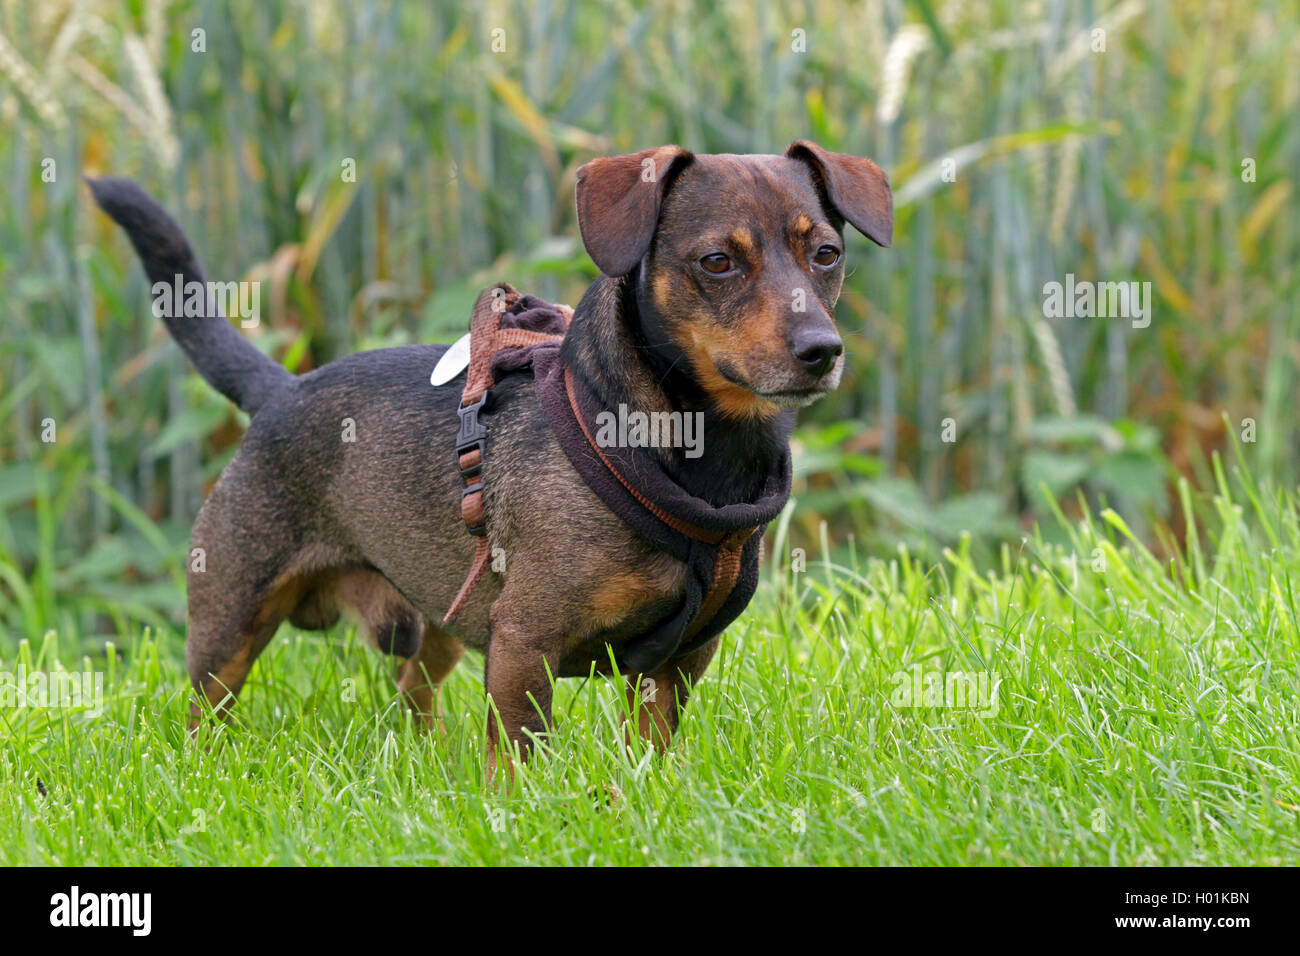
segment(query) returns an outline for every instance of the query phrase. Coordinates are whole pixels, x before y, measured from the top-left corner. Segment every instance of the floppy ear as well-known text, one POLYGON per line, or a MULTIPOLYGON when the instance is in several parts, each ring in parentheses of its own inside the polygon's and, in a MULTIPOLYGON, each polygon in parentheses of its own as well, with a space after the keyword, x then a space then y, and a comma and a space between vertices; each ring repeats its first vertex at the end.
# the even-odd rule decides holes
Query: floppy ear
POLYGON ((807 140, 792 143, 784 155, 810 163, 824 186, 828 199, 840 215, 866 236, 883 247, 891 246, 893 226, 893 205, 892 194, 886 174, 871 160, 840 153, 830 152, 807 140))
POLYGON ((580 168, 576 176, 576 197, 579 228, 585 248, 593 261, 607 276, 621 276, 633 270, 649 249, 657 223, 663 197, 676 169, 692 160, 692 154, 674 144, 620 156, 594 159, 580 168))

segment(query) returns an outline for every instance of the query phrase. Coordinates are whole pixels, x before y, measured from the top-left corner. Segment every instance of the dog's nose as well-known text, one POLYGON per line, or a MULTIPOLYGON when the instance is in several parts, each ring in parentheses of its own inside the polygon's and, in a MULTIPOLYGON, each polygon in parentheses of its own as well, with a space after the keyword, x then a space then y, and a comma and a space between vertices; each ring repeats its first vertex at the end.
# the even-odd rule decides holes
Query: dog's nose
POLYGON ((802 330, 796 334, 792 348, 793 355, 809 372, 817 376, 823 375, 830 370, 843 350, 843 345, 839 336, 831 329, 822 327, 802 330))

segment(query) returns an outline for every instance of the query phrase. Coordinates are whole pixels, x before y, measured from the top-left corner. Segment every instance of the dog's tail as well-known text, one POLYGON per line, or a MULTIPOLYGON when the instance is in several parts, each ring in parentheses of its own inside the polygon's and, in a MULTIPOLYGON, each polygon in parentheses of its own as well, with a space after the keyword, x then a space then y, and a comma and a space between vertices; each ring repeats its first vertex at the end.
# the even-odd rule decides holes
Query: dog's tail
MULTIPOLYGON (((171 309, 164 310, 163 320, 172 336, 206 381, 251 415, 293 380, 292 374, 252 346, 223 315, 204 285, 203 307, 201 316, 186 315, 181 302, 173 300, 171 309)), ((179 276, 182 290, 191 282, 205 283, 203 273, 181 229, 156 200, 131 180, 110 178, 86 179, 97 204, 126 232, 143 265, 151 283, 165 283, 171 289, 179 276)))

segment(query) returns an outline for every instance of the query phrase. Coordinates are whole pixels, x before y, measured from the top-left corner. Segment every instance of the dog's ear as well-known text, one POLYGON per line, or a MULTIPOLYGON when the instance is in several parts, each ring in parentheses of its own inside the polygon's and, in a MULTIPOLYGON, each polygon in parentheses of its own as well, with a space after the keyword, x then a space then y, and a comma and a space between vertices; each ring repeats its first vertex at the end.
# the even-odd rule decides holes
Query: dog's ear
POLYGON ((694 157, 690 153, 674 144, 626 155, 594 159, 578 169, 576 179, 576 197, 579 228, 584 245, 593 262, 608 276, 620 276, 632 271, 649 250, 666 190, 676 173, 694 157))
POLYGON ((871 160, 841 153, 830 152, 807 140, 800 140, 789 146, 785 156, 806 162, 811 166, 825 188, 827 198, 841 216, 866 236, 883 247, 891 246, 893 226, 893 205, 892 194, 886 174, 871 160))

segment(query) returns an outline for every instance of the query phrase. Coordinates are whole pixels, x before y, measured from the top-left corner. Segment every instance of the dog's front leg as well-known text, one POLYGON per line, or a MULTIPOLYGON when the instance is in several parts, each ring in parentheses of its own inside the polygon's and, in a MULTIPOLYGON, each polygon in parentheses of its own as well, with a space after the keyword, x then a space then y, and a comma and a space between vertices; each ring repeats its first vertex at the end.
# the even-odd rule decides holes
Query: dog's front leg
POLYGON ((512 761, 515 754, 526 761, 531 747, 530 734, 541 735, 550 729, 553 688, 552 680, 563 650, 563 640, 538 636, 535 623, 501 610, 498 603, 492 609, 492 629, 485 670, 485 688, 489 699, 487 768, 489 779, 494 775, 498 764, 504 764, 512 775, 512 761))
MULTIPOLYGON (((715 637, 705 645, 675 660, 670 660, 654 673, 628 675, 626 687, 630 712, 636 714, 638 734, 661 753, 666 750, 679 725, 681 713, 694 686, 704 674, 720 643, 720 637, 715 637)), ((630 721, 625 721, 625 731, 630 745, 632 729, 630 721)))

